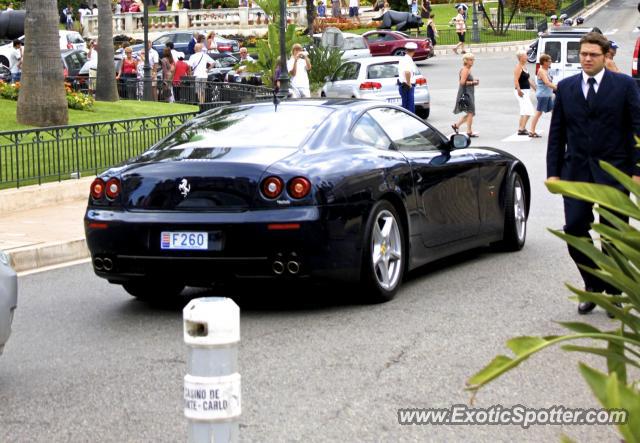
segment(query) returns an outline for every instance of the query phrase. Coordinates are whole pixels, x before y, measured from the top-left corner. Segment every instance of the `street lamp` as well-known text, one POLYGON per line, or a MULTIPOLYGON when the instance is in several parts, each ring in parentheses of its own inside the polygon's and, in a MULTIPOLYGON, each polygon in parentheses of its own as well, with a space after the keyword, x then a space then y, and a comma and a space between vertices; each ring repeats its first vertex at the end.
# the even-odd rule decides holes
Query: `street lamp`
POLYGON ((279 91, 280 97, 284 98, 288 96, 289 86, 289 81, 290 79, 288 73, 286 55, 286 43, 285 39, 286 27, 286 0, 279 0, 280 17, 279 26, 279 35, 280 57, 280 75, 278 79, 280 86, 279 91))
POLYGON ((143 71, 143 100, 148 101, 152 101, 151 76, 150 53, 148 42, 148 29, 149 25, 148 18, 148 0, 144 0, 143 20, 144 44, 145 57, 143 71))

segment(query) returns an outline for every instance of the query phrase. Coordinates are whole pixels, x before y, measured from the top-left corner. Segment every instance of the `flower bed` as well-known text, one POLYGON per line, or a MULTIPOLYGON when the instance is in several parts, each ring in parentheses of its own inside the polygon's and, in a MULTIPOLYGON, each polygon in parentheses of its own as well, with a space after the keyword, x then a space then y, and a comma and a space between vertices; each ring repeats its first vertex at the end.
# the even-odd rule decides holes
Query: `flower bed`
MULTIPOLYGON (((69 83, 65 83, 65 89, 68 106, 71 109, 88 111, 92 111, 95 101, 93 97, 86 94, 73 91, 69 83)), ((2 98, 17 101, 20 89, 20 82, 12 83, 7 83, 0 80, 0 98, 2 98)))

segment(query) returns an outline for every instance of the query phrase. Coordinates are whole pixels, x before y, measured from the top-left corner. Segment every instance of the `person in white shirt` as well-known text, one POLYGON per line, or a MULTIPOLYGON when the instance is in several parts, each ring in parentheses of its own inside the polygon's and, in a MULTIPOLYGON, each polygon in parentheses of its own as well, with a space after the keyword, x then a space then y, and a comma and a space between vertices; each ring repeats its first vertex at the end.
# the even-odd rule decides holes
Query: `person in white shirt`
POLYGON ((295 43, 292 48, 292 55, 287 64, 287 69, 291 78, 290 86, 296 96, 306 98, 310 97, 310 87, 308 73, 312 67, 307 53, 303 51, 301 44, 295 43))
POLYGON ((11 83, 19 82, 21 79, 21 70, 23 54, 23 48, 20 40, 13 40, 13 46, 9 54, 9 58, 11 77, 11 83))
POLYGON ((459 43, 452 50, 458 55, 458 49, 461 49, 461 53, 464 54, 466 53, 465 48, 465 43, 466 25, 464 13, 464 8, 459 6, 458 13, 454 19, 456 29, 456 33, 458 34, 459 43))
POLYGON ((360 22, 359 13, 359 0, 349 0, 349 17, 353 20, 357 21, 358 23, 360 22))
POLYGON ((415 112, 414 95, 415 97, 415 74, 417 68, 413 60, 413 56, 417 48, 417 44, 413 42, 409 42, 405 44, 406 53, 400 60, 398 64, 398 71, 399 75, 398 82, 399 91, 402 101, 401 106, 411 112, 415 112))
POLYGON ((97 16, 98 14, 98 9, 97 4, 93 4, 92 7, 92 15, 97 16))
POLYGON ((188 63, 196 80, 196 91, 200 103, 204 103, 205 99, 205 90, 208 77, 208 66, 214 65, 214 61, 206 52, 202 52, 202 43, 197 43, 194 48, 195 53, 189 58, 188 63))

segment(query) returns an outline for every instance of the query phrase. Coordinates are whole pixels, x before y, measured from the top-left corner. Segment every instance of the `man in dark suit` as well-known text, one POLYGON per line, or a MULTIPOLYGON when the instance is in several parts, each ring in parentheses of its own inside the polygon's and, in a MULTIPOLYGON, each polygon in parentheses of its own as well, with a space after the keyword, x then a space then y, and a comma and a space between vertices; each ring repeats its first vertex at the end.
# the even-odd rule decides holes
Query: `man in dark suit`
MULTIPOLYGON (((580 41, 580 60, 583 72, 559 82, 550 126, 547 155, 547 176, 550 181, 559 179, 611 185, 625 192, 623 187, 612 177, 599 167, 599 160, 605 160, 632 177, 635 181, 640 182, 640 150, 635 147, 634 135, 640 135, 640 95, 632 77, 605 70, 605 56, 611 43, 602 35, 594 32, 584 35, 580 41)), ((568 234, 590 238, 589 231, 594 218, 592 204, 571 198, 564 197, 565 222, 564 231, 568 234)), ((579 269, 585 285, 585 289, 592 292, 605 292, 612 294, 619 292, 591 274, 579 269)), ((569 253, 576 264, 595 267, 592 261, 574 248, 569 247, 569 253)), ((578 309, 579 314, 586 314, 596 306, 590 302, 580 302, 578 309)))

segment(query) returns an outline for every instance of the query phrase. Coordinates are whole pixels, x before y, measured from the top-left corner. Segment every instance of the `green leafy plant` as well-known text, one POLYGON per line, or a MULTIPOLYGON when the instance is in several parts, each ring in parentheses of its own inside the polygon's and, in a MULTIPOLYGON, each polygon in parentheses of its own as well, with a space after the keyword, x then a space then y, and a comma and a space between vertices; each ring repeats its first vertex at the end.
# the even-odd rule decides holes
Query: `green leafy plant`
MULTIPOLYGON (((280 54, 279 33, 278 25, 272 23, 268 27, 268 35, 266 40, 259 40, 255 43, 258 55, 258 60, 256 64, 263 73, 263 83, 266 85, 271 85, 275 74, 276 60, 280 54)), ((289 55, 293 44, 298 43, 302 44, 308 41, 308 37, 298 35, 296 29, 296 25, 288 25, 285 32, 285 54, 289 55)))
POLYGON ((315 46, 309 50, 309 56, 312 67, 311 71, 309 71, 309 78, 311 90, 316 91, 320 89, 324 83, 325 77, 330 76, 336 71, 342 62, 341 56, 342 58, 343 51, 338 48, 317 46, 315 46))
MULTIPOLYGON (((640 220, 640 207, 625 193, 613 187, 599 184, 577 182, 551 181, 546 184, 551 192, 597 204, 597 213, 608 221, 611 226, 595 222, 591 228, 601 236, 602 252, 586 239, 565 234, 559 231, 549 230, 594 261, 596 268, 582 268, 618 289, 622 295, 587 292, 571 286, 566 285, 580 300, 592 302, 615 315, 617 326, 609 330, 601 330, 589 324, 578 322, 559 322, 572 333, 566 335, 538 337, 517 337, 507 341, 507 346, 515 355, 511 357, 504 355, 497 356, 484 368, 469 379, 466 388, 475 394, 483 386, 521 364, 535 353, 560 343, 563 350, 597 355, 606 359, 608 374, 600 372, 580 362, 579 370, 600 403, 607 409, 624 409, 628 411, 628 423, 616 425, 626 443, 640 443, 640 379, 630 380, 627 371, 627 367, 640 368, 640 272, 640 231, 619 216, 629 217, 632 222, 640 220), (589 338, 603 346, 584 346, 565 343, 589 338)), ((620 183, 636 200, 640 199, 640 185, 630 177, 606 162, 600 162, 600 166, 620 183)))

